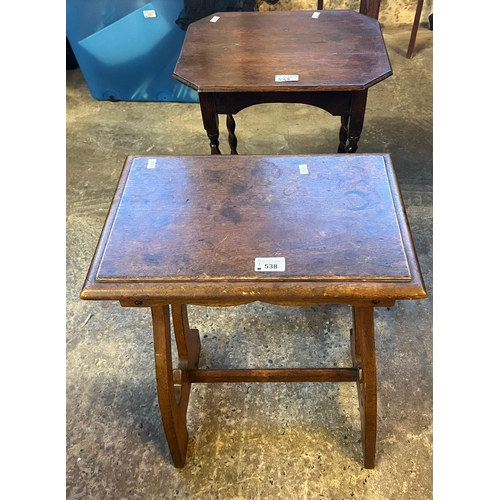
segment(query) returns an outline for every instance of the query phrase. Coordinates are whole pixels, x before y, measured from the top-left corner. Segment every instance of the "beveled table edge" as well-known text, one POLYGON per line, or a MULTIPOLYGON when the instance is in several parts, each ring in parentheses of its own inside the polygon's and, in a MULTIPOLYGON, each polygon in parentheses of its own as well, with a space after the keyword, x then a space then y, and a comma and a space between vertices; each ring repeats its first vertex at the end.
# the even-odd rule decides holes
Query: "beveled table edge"
POLYGON ((265 86, 261 85, 258 90, 251 86, 204 86, 195 82, 191 82, 175 73, 175 67, 171 77, 199 93, 237 93, 246 92, 258 94, 260 93, 297 92, 311 93, 330 92, 336 91, 343 92, 353 92, 366 90, 393 75, 392 69, 377 78, 366 82, 362 85, 339 85, 335 86, 321 85, 298 85, 291 82, 284 84, 265 86))

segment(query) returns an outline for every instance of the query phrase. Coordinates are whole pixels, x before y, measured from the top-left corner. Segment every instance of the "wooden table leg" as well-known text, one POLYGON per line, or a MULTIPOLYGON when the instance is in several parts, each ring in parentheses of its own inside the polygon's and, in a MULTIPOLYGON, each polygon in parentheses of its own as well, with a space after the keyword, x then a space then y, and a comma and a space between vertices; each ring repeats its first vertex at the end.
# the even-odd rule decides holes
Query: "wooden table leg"
POLYGON ((361 0, 360 4, 359 13, 366 15, 371 18, 378 19, 380 7, 380 0, 361 0))
POLYGON ((236 126, 235 121, 233 115, 229 114, 226 117, 226 124, 228 132, 228 140, 231 152, 231 154, 238 154, 236 149, 237 145, 237 139, 235 134, 235 130, 236 126))
POLYGON ((186 306, 175 303, 172 307, 172 315, 179 360, 178 369, 173 369, 172 362, 170 327, 170 306, 155 306, 151 308, 152 312, 156 374, 158 398, 163 425, 171 456, 175 467, 182 468, 185 464, 187 450, 188 436, 186 421, 186 417, 190 391, 187 370, 197 368, 200 349, 199 331, 189 329, 186 306))
POLYGON ((416 11, 412 28, 409 45, 407 51, 406 58, 410 59, 412 57, 415 44, 419 25, 421 17, 421 14, 423 6, 423 0, 418 0, 417 3, 416 11))
POLYGON ((376 361, 374 330, 374 307, 359 307, 353 306, 353 328, 351 332, 351 352, 354 367, 358 369, 358 375, 357 386, 361 420, 361 427, 364 462, 364 468, 371 469, 375 467, 377 416, 377 394, 376 361))
POLYGON ((358 143, 363 127, 368 91, 366 90, 360 91, 352 92, 352 99, 348 127, 348 138, 347 153, 355 153, 358 147, 358 143))
POLYGON ((219 147, 219 123, 217 109, 215 104, 215 100, 213 95, 209 93, 199 93, 199 98, 203 124, 210 142, 211 154, 221 154, 219 147))
POLYGON ((347 139, 348 141, 348 132, 349 114, 345 115, 341 115, 341 127, 339 133, 339 142, 338 153, 348 153, 347 139))

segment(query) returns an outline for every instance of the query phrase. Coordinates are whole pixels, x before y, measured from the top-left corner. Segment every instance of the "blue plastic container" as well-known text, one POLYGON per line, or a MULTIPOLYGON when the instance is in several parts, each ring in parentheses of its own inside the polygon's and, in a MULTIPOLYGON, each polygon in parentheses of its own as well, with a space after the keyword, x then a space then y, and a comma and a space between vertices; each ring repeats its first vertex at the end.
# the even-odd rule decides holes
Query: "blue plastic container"
POLYGON ((185 32, 174 23, 184 6, 183 0, 66 0, 66 34, 93 98, 99 100, 199 102, 197 92, 173 79, 172 74, 183 44, 185 32))

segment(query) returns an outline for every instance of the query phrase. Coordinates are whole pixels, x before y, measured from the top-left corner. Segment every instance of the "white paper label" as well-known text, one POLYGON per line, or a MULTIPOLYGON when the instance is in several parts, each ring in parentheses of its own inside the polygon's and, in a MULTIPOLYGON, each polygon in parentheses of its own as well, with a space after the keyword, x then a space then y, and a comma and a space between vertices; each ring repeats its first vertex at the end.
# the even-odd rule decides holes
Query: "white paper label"
POLYGON ((281 272, 285 271, 285 257, 276 257, 274 258, 255 258, 255 271, 262 272, 281 272))
POLYGON ((312 18, 315 19, 319 18, 320 14, 320 12, 315 12, 312 14, 312 18))
POLYGON ((309 173, 308 169, 307 164, 300 164, 299 167, 300 174, 307 174, 309 173))
POLYGON ((299 75, 276 75, 275 78, 275 82, 280 82, 295 81, 299 81, 299 75))
POLYGON ((214 23, 218 21, 220 18, 220 16, 213 16, 210 21, 210 22, 214 23))
POLYGON ((148 159, 147 167, 148 169, 155 168, 156 164, 156 159, 148 159))
POLYGON ((144 17, 147 18, 154 18, 156 17, 156 13, 155 10, 144 10, 143 13, 144 17))

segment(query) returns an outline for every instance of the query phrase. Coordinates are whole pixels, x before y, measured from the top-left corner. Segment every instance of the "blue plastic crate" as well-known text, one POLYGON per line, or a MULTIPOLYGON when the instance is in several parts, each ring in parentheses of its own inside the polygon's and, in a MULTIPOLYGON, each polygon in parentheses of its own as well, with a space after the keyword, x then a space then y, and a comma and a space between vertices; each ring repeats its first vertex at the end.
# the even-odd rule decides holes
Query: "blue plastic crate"
POLYGON ((87 0, 66 0, 66 34, 93 98, 99 100, 146 101, 198 102, 198 93, 175 80, 171 76, 180 53, 186 32, 178 27, 175 22, 183 8, 183 0, 87 0))

